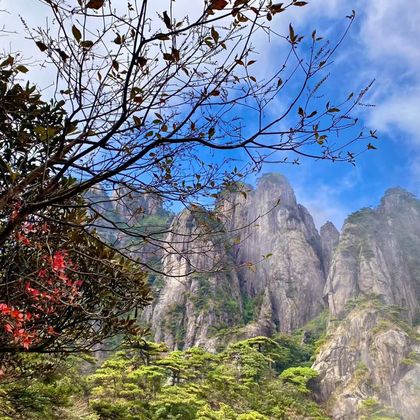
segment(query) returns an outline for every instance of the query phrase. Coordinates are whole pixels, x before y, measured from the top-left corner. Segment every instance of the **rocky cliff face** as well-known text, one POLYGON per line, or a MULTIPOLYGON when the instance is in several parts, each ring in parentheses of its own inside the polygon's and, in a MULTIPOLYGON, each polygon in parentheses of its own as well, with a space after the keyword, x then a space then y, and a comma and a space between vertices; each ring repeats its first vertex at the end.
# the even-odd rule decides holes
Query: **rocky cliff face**
POLYGON ((163 210, 163 200, 158 196, 154 194, 142 193, 137 192, 125 187, 122 187, 113 191, 111 197, 111 202, 114 203, 115 212, 127 223, 132 223, 141 221, 142 218, 146 216, 159 215, 163 210))
POLYGON ((325 290, 331 316, 329 338, 321 350, 313 367, 320 372, 319 393, 320 399, 329 403, 334 419, 357 419, 370 410, 394 412, 408 420, 416 420, 420 411, 420 400, 418 392, 420 385, 420 356, 418 345, 419 336, 416 330, 420 305, 420 202, 407 192, 399 189, 393 189, 387 191, 379 207, 375 209, 364 209, 350 216, 346 222, 332 262, 325 290))
POLYGON ((322 258, 324 269, 324 273, 326 277, 329 272, 333 255, 334 252, 338 244, 340 235, 337 229, 332 222, 326 222, 320 229, 320 233, 322 253, 322 258))
POLYGON ((325 292, 333 315, 340 315, 347 301, 360 295, 374 294, 379 296, 387 303, 408 308, 409 319, 412 320, 419 306, 418 299, 420 288, 420 251, 420 209, 419 202, 407 192, 399 189, 388 190, 381 203, 377 209, 364 209, 352 215, 347 219, 328 279, 325 292))
MULTIPOLYGON (((259 179, 256 189, 248 192, 246 199, 242 193, 233 193, 236 197, 230 197, 230 202, 235 203, 236 207, 231 217, 230 230, 238 235, 238 243, 235 247, 235 259, 241 284, 242 293, 250 300, 254 302, 253 326, 247 327, 260 333, 271 334, 277 331, 290 332, 303 325, 319 313, 323 306, 321 290, 325 284, 322 262, 321 240, 309 212, 302 206, 297 203, 295 195, 286 178, 278 174, 269 174, 259 179)), ((225 215, 229 217, 229 203, 224 205, 225 215)))
POLYGON ((163 259, 162 268, 167 275, 163 279, 155 304, 146 310, 144 318, 151 326, 154 333, 155 340, 167 343, 170 348, 186 348, 198 345, 214 351, 219 340, 216 336, 217 329, 230 327, 240 324, 243 320, 243 310, 239 282, 232 256, 227 248, 227 238, 223 226, 214 216, 203 209, 196 208, 183 211, 173 222, 167 240, 168 245, 163 259))
MULTIPOLYGON (((165 341, 173 347, 199 345, 211 348, 216 344, 213 335, 219 336, 224 328, 236 326, 239 336, 271 335, 276 332, 290 332, 303 325, 319 313, 323 307, 322 291, 325 283, 323 268, 321 240, 308 211, 297 203, 293 190, 283 176, 276 174, 261 177, 255 190, 245 186, 224 194, 218 202, 215 216, 225 231, 217 244, 209 235, 203 244, 200 229, 194 212, 184 212, 178 219, 174 228, 179 234, 181 248, 176 250, 180 255, 170 253, 164 259, 164 269, 182 277, 182 281, 167 276, 155 305, 148 314, 156 339, 165 341), (184 308, 176 331, 182 331, 182 340, 177 340, 173 331, 169 333, 166 325, 174 308, 184 308), (196 305, 197 295, 204 294, 215 297, 205 311, 196 305), (219 269, 207 275, 209 261, 213 267, 218 260, 219 269), (197 268, 197 274, 186 275, 193 266, 197 268), (183 261, 182 254, 187 256, 188 260, 183 261)), ((178 242, 173 233, 167 238, 167 242, 178 242)))
POLYGON ((115 203, 110 199, 111 192, 106 190, 104 186, 99 185, 86 191, 85 198, 91 207, 91 213, 96 210, 97 214, 101 214, 105 217, 98 218, 95 222, 95 229, 102 238, 112 245, 118 245, 117 233, 112 229, 112 225, 109 221, 120 223, 121 220, 115 209, 115 203))
MULTIPOLYGON (((420 411, 420 302, 420 201, 406 191, 399 189, 388 190, 378 207, 363 209, 349 216, 340 235, 332 223, 328 222, 318 232, 308 211, 298 203, 291 187, 283 175, 271 174, 261 177, 255 189, 243 184, 223 193, 211 213, 199 207, 193 207, 180 213, 172 222, 163 252, 151 247, 148 255, 154 255, 166 276, 150 276, 157 294, 155 301, 144 313, 143 320, 150 325, 156 341, 164 341, 172 348, 184 348, 200 345, 212 351, 232 340, 260 335, 271 335, 277 332, 292 332, 314 318, 327 306, 330 316, 327 337, 317 356, 314 367, 320 373, 316 397, 326 405, 335 420, 368 419, 391 419, 418 420, 420 411)), ((135 226, 145 232, 162 220, 162 203, 152 196, 134 195, 121 189, 117 206, 103 208, 118 223, 135 226)), ((95 198, 98 205, 107 206, 105 192, 97 192, 95 198)))
POLYGON ((330 326, 331 335, 321 350, 313 367, 320 372, 319 392, 318 399, 326 403, 330 413, 334 419, 349 420, 358 419, 365 415, 369 418, 377 418, 380 413, 384 418, 416 420, 420 409, 420 404, 418 391, 420 383, 419 347, 416 343, 418 339, 416 330, 404 322, 404 315, 399 308, 388 306, 379 301, 357 301, 357 307, 351 311, 341 320, 334 320, 330 326))

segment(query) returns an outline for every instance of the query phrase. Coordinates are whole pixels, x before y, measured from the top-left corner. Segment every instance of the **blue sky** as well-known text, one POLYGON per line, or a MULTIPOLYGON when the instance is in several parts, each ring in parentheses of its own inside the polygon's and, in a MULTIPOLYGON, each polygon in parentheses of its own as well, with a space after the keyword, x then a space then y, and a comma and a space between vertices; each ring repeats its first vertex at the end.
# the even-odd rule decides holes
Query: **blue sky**
MULTIPOLYGON (((310 34, 316 27, 318 35, 325 35, 331 39, 341 32, 347 22, 345 17, 355 8, 357 17, 351 31, 335 57, 334 66, 330 68, 332 76, 326 94, 332 98, 343 96, 353 90, 357 91, 372 80, 377 79, 367 101, 376 107, 360 108, 360 117, 366 125, 378 130, 377 150, 368 152, 359 157, 355 167, 349 164, 302 160, 300 166, 282 165, 265 165, 263 172, 277 171, 286 174, 295 190, 298 200, 310 210, 318 226, 327 220, 331 220, 340 228, 346 215, 362 207, 376 205, 387 188, 400 185, 415 194, 420 195, 420 132, 417 127, 420 117, 420 27, 420 0, 349 0, 309 0, 308 5, 281 16, 273 22, 278 30, 286 33, 290 21, 297 32, 310 34)), ((25 16, 32 26, 45 23, 45 12, 38 2, 25 0, 0 0, 0 9, 8 10, 10 15, 0 14, 1 25, 18 32, 18 36, 9 39, 3 38, 3 48, 9 51, 8 41, 12 47, 30 55, 34 53, 32 42, 23 38, 23 30, 18 18, 19 13, 25 16)), ((259 71, 264 72, 264 62, 274 65, 281 52, 276 44, 267 44, 265 37, 255 40, 256 48, 261 50, 259 71)), ((178 0, 180 7, 193 13, 196 5, 187 0, 178 0)), ((46 81, 40 71, 38 77, 40 85, 46 81)), ((166 0, 157 0, 156 5, 162 4, 165 9, 166 0)))
POLYGON ((330 69, 332 77, 327 93, 332 97, 343 95, 376 79, 367 101, 376 106, 360 109, 360 117, 366 125, 378 130, 379 140, 375 143, 377 150, 366 152, 358 158, 355 167, 349 164, 303 160, 299 166, 267 165, 264 171, 280 171, 288 177, 296 192, 298 200, 309 208, 318 226, 328 219, 333 221, 340 228, 345 216, 361 207, 376 206, 387 187, 402 186, 418 196, 420 192, 420 133, 418 125, 420 114, 420 0, 410 2, 395 0, 357 1, 319 0, 311 2, 301 10, 297 11, 293 23, 296 31, 307 32, 316 27, 318 34, 327 34, 330 39, 342 31, 345 16, 355 9, 357 16, 353 27, 337 54, 334 66, 330 69))

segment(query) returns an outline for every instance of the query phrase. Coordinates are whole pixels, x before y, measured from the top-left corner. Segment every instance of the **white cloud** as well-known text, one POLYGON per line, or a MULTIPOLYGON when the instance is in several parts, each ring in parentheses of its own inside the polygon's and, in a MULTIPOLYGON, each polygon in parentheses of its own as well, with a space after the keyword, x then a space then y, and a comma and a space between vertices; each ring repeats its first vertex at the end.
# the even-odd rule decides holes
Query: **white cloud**
MULTIPOLYGON (((355 0, 344 2, 336 0, 317 1, 313 0, 301 16, 301 23, 308 26, 319 21, 320 27, 330 18, 339 19, 351 9, 356 9, 356 21, 344 48, 338 52, 340 64, 347 59, 351 75, 342 74, 352 90, 356 84, 369 82, 371 78, 375 78, 376 82, 367 101, 376 105, 372 108, 362 108, 360 114, 366 120, 366 125, 378 129, 379 135, 395 142, 396 154, 403 150, 409 150, 410 159, 407 163, 405 184, 414 192, 419 193, 420 177, 420 132, 419 127, 420 103, 420 0, 409 2, 405 0, 377 0, 373 1, 355 0)), ((335 201, 336 193, 327 186, 319 188, 316 197, 310 189, 303 186, 301 193, 302 199, 308 206, 333 219, 335 214, 338 220, 343 211, 341 204, 335 201), (325 212, 323 207, 323 201, 333 205, 325 212)), ((385 154, 381 159, 386 159, 385 154)))
POLYGON ((340 58, 358 62, 360 66, 355 77, 359 80, 366 76, 367 82, 373 75, 377 80, 374 88, 372 102, 377 105, 370 113, 370 122, 381 131, 392 132, 396 128, 409 135, 420 146, 420 130, 418 130, 418 118, 420 111, 420 0, 409 2, 405 0, 377 0, 373 1, 357 0, 352 0, 345 2, 338 0, 327 0, 321 1, 313 0, 301 13, 295 15, 298 23, 317 26, 318 22, 322 30, 327 18, 340 19, 352 9, 356 10, 356 20, 355 25, 350 34, 352 40, 351 45, 346 44, 346 48, 339 52, 340 58), (349 51, 357 57, 349 55, 349 51))
POLYGON ((369 2, 365 12, 363 22, 360 33, 361 38, 366 46, 368 54, 372 60, 386 64, 387 69, 394 69, 397 67, 406 67, 409 72, 414 72, 420 68, 420 50, 419 46, 420 32, 420 1, 416 0, 409 2, 402 0, 389 1, 387 0, 376 0, 378 1, 369 2))
POLYGON ((323 185, 317 189, 317 193, 314 195, 308 195, 308 191, 305 190, 295 189, 300 202, 308 209, 314 220, 315 224, 318 229, 327 221, 331 221, 340 232, 344 220, 349 215, 349 211, 348 207, 344 205, 342 200, 337 196, 334 187, 327 185, 323 185))
POLYGON ((365 11, 360 31, 360 37, 366 49, 366 57, 369 67, 377 73, 377 81, 375 100, 377 105, 371 114, 371 122, 380 128, 389 132, 395 128, 407 133, 420 145, 420 132, 418 128, 418 117, 420 113, 420 45, 418 41, 420 37, 420 0, 409 3, 403 0, 390 1, 382 0, 380 1, 370 2, 365 11))
POLYGON ((350 169, 345 175, 337 177, 329 182, 318 182, 314 181, 311 169, 307 167, 306 170, 302 166, 300 176, 293 185, 298 199, 310 212, 318 229, 327 221, 332 221, 339 231, 345 219, 351 212, 357 210, 357 203, 353 203, 352 207, 342 198, 345 194, 355 188, 361 179, 361 172, 358 167, 350 169))
MULTIPOLYGON (((32 0, 0 0, 0 28, 4 28, 7 32, 2 38, 3 47, 2 52, 7 53, 21 53, 23 57, 33 63, 41 63, 45 57, 34 45, 33 40, 27 35, 22 19, 30 29, 41 27, 44 28, 54 28, 55 22, 49 6, 45 5, 42 1, 32 0)), ((170 0, 155 0, 149 3, 148 14, 152 22, 156 22, 158 12, 161 13, 165 10, 172 10, 173 15, 178 21, 187 15, 191 21, 200 16, 203 9, 203 2, 199 1, 183 0, 177 0, 176 4, 170 0)), ((32 82, 36 83, 42 88, 48 86, 55 78, 54 70, 45 78, 45 71, 40 66, 31 69, 30 77, 32 82)), ((127 0, 114 0, 106 2, 115 10, 117 15, 121 16, 128 13, 127 0)), ((94 20, 89 20, 89 29, 93 31, 94 20)))
POLYGON ((396 89, 395 88, 389 97, 381 98, 380 102, 372 113, 371 118, 371 122, 372 126, 380 128, 381 132, 386 132, 390 137, 397 127, 397 129, 408 134, 408 138, 412 146, 420 146, 420 132, 419 127, 420 105, 420 82, 416 86, 396 89))

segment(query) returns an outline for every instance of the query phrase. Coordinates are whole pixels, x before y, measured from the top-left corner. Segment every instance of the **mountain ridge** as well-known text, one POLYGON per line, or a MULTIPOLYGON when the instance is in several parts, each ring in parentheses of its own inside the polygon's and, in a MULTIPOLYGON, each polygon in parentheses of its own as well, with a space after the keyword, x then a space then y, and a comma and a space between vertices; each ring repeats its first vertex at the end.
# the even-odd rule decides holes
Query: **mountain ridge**
POLYGON ((219 195, 213 211, 195 205, 172 217, 165 242, 169 245, 158 253, 162 271, 168 274, 155 280, 156 299, 144 312, 141 320, 148 325, 155 340, 166 343, 170 349, 185 349, 200 346, 214 353, 230 343, 247 338, 302 331, 302 340, 306 339, 305 325, 327 310, 329 320, 325 339, 312 365, 319 373, 316 395, 320 403, 325 404, 333 418, 339 420, 370 418, 399 418, 415 420, 420 408, 417 389, 420 385, 419 310, 420 284, 420 201, 412 194, 400 188, 388 188, 377 207, 364 208, 347 216, 340 234, 332 222, 327 222, 318 230, 309 211, 297 201, 293 190, 286 178, 279 174, 267 174, 260 178, 255 187, 240 183, 219 195))

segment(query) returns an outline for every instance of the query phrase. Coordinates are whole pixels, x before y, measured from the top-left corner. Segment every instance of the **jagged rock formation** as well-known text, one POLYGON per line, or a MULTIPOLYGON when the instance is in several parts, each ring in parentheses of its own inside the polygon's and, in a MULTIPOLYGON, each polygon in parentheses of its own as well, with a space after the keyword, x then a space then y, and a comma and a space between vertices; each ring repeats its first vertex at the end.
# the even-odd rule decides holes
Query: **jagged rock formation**
POLYGON ((223 199, 229 203, 223 205, 225 215, 229 216, 229 204, 233 202, 235 206, 229 226, 230 230, 237 233, 239 242, 235 249, 235 261, 238 267, 242 293, 254 303, 253 325, 248 327, 256 333, 263 334, 271 334, 277 331, 290 332, 303 325, 318 314, 322 310, 323 304, 321 291, 325 282, 322 266, 321 245, 319 234, 309 213, 303 206, 297 203, 295 195, 286 178, 279 174, 268 174, 259 179, 255 190, 250 190, 246 197, 239 191, 223 199))
POLYGON ((412 320, 419 306, 418 299, 420 288, 419 269, 420 271, 420 203, 409 193, 399 189, 393 189, 387 191, 378 209, 364 209, 350 216, 346 221, 330 275, 327 282, 326 291, 332 314, 337 315, 341 313, 347 301, 360 295, 374 294, 381 296, 384 302, 408 308, 409 319, 412 320))
POLYGON ((214 335, 217 329, 234 326, 242 322, 242 306, 239 283, 232 257, 226 249, 226 238, 222 224, 205 210, 198 208, 183 211, 172 223, 171 232, 167 238, 167 248, 163 261, 163 271, 168 274, 163 280, 164 284, 154 305, 146 310, 144 318, 153 328, 155 340, 167 343, 170 348, 187 348, 196 345, 215 350, 218 340, 214 335))
POLYGON ((322 258, 324 269, 325 276, 327 276, 329 272, 333 255, 334 252, 338 244, 340 235, 337 229, 332 222, 328 221, 320 228, 320 233, 322 253, 322 258))
POLYGON ((164 272, 172 271, 178 275, 185 276, 191 266, 195 266, 207 278, 205 286, 208 290, 203 292, 203 286, 198 283, 199 274, 188 276, 181 281, 167 277, 153 309, 149 310, 146 317, 150 320, 157 341, 163 340, 173 347, 199 345, 212 348, 223 329, 233 326, 239 327, 238 336, 270 335, 277 331, 290 332, 303 325, 318 314, 323 308, 322 292, 325 282, 322 259, 321 240, 308 211, 296 202, 294 192, 285 178, 277 173, 261 177, 255 190, 243 185, 234 191, 224 193, 217 204, 216 214, 219 222, 224 226, 224 233, 221 240, 222 244, 215 244, 210 236, 208 247, 203 247, 202 239, 192 240, 200 228, 197 224, 197 218, 192 216, 195 212, 184 212, 178 219, 176 229, 179 235, 178 239, 171 233, 167 239, 168 243, 181 241, 181 248, 176 250, 190 259, 185 262, 182 257, 173 253, 164 258, 164 272), (177 339, 174 333, 169 334, 164 327, 172 318, 173 308, 182 308, 182 322, 178 322, 177 330, 182 332, 177 339), (200 293, 218 296, 211 307, 206 309, 206 315, 194 303, 200 293), (207 260, 213 262, 219 260, 224 269, 207 277, 205 273, 207 260), (215 312, 214 305, 220 306, 220 314, 215 312), (197 248, 206 248, 206 252, 196 252, 197 248))
POLYGON ((115 203, 110 199, 111 192, 107 191, 103 185, 98 185, 90 189, 85 194, 85 198, 89 204, 91 213, 98 212, 95 214, 100 214, 104 216, 99 218, 95 222, 95 226, 96 230, 101 237, 109 243, 113 245, 118 245, 117 235, 114 229, 112 229, 112 224, 107 221, 109 220, 116 223, 120 223, 122 221, 115 209, 115 203))
POLYGON ((161 214, 163 210, 163 200, 157 194, 143 193, 133 191, 126 187, 122 187, 113 191, 111 197, 111 201, 114 205, 115 211, 121 219, 126 221, 126 223, 130 223, 141 221, 141 217, 161 214))
POLYGON ((416 420, 420 412, 420 400, 418 390, 420 386, 420 355, 417 342, 419 336, 415 329, 420 307, 420 201, 404 190, 392 189, 387 191, 378 209, 364 209, 350 216, 346 222, 332 264, 325 290, 332 319, 330 323, 330 337, 321 349, 314 366, 320 373, 319 392, 320 399, 329 403, 334 419, 359 419, 367 405, 377 404, 377 409, 389 407, 406 420, 416 420))
MULTIPOLYGON (((420 201, 407 192, 396 188, 387 191, 378 208, 366 208, 349 216, 340 235, 332 223, 328 222, 318 232, 308 211, 297 202, 293 191, 286 179, 277 173, 261 177, 255 189, 246 185, 238 185, 221 195, 212 214, 196 206, 183 211, 173 220, 163 254, 150 248, 166 276, 150 276, 157 294, 155 301, 143 314, 143 320, 150 325, 156 341, 164 341, 172 348, 185 348, 198 345, 213 351, 232 340, 261 335, 271 335, 277 332, 292 332, 316 316, 327 306, 330 314, 328 334, 313 366, 320 372, 317 394, 320 401, 326 404, 333 419, 346 420, 376 418, 418 420, 420 411, 420 347, 419 343, 420 297, 420 201)), ((125 197, 117 206, 103 207, 106 215, 112 215, 117 223, 138 225, 144 230, 162 215, 162 203, 152 196, 131 194, 122 190, 113 194, 125 197)), ((103 206, 107 194, 98 192, 95 199, 103 206)))

